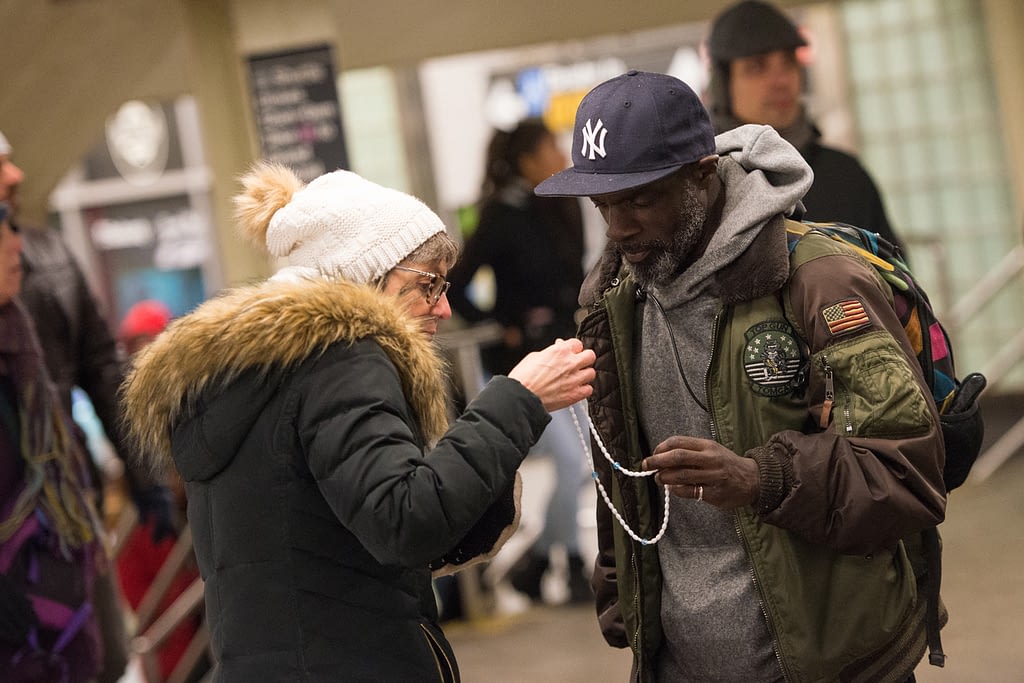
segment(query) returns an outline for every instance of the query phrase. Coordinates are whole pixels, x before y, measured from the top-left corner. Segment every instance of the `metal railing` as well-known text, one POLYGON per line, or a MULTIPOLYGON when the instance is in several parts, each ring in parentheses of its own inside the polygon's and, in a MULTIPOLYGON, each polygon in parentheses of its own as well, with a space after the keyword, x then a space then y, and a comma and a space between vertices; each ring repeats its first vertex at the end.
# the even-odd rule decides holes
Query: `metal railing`
MULTIPOLYGON (((133 616, 134 626, 131 630, 130 652, 138 661, 143 679, 148 683, 183 683, 192 679, 197 666, 209 649, 209 631, 204 619, 169 674, 165 679, 160 669, 159 652, 170 636, 187 621, 202 613, 204 607, 203 580, 197 577, 162 613, 160 608, 173 585, 176 577, 193 562, 192 534, 187 524, 181 532, 174 546, 138 604, 133 616)), ((115 560, 123 549, 125 541, 137 524, 137 515, 129 506, 122 514, 113 533, 114 543, 111 552, 115 560)), ((206 673, 201 683, 212 681, 212 671, 206 673)))
MULTIPOLYGON (((1024 281, 1024 244, 1018 244, 992 269, 984 276, 941 317, 952 335, 962 328, 998 295, 1013 283, 1024 281)), ((980 483, 989 477, 1012 456, 1024 447, 1024 414, 1017 422, 979 456, 971 472, 971 480, 980 483)), ((1024 328, 1010 339, 990 358, 981 371, 989 381, 986 393, 1005 375, 1024 361, 1024 328)), ((947 297, 950 290, 948 278, 944 278, 944 284, 940 287, 947 297)), ((941 262, 945 262, 945 249, 939 248, 941 262)), ((939 269, 944 273, 949 271, 939 269)))

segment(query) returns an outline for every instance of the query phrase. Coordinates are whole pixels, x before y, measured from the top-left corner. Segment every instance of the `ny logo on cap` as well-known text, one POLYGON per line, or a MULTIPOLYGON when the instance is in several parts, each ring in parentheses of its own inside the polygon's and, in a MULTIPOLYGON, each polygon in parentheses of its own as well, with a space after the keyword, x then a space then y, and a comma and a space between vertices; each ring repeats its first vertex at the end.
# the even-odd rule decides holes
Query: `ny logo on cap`
POLYGON ((595 153, 605 159, 606 155, 604 144, 608 130, 604 128, 602 120, 598 119, 596 126, 592 126, 592 122, 589 118, 581 131, 583 138, 583 145, 581 154, 591 160, 595 160, 595 153))

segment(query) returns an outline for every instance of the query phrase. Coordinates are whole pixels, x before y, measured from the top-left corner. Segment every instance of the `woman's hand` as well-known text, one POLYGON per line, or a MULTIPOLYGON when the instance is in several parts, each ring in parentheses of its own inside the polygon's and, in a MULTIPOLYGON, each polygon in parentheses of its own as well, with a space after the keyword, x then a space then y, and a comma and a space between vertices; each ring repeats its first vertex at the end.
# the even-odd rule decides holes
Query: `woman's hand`
POLYGON ((571 405, 590 396, 593 390, 591 384, 596 374, 592 366, 595 361, 594 351, 585 349, 579 339, 557 340, 545 349, 528 354, 507 374, 539 397, 547 411, 552 412, 571 405))

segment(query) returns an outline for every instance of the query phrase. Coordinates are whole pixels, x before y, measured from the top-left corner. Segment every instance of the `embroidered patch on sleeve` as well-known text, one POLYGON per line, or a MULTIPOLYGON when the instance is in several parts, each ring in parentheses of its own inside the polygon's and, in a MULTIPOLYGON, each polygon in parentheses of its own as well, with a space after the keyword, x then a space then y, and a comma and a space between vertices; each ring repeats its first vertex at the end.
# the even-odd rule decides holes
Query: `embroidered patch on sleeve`
POLYGON ((859 299, 846 299, 822 309, 821 313, 830 333, 834 336, 854 331, 869 326, 871 321, 859 299))

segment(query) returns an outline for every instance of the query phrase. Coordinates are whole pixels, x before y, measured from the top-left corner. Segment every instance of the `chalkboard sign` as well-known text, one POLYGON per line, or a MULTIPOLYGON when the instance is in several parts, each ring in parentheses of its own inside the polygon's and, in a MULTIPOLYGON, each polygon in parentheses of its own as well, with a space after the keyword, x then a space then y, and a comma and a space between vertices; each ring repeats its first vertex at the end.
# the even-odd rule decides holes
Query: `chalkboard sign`
POLYGON ((300 178, 307 182, 326 172, 348 167, 348 163, 331 47, 325 45, 270 54, 254 55, 249 58, 250 81, 256 122, 259 131, 263 158, 290 166, 300 178))

